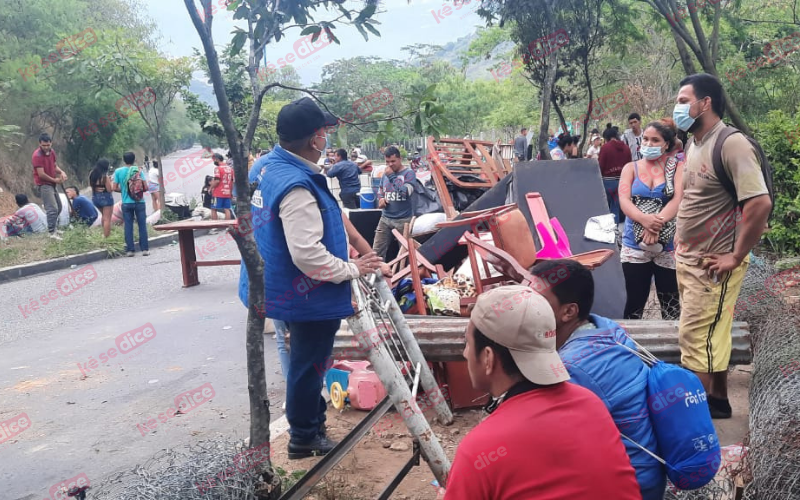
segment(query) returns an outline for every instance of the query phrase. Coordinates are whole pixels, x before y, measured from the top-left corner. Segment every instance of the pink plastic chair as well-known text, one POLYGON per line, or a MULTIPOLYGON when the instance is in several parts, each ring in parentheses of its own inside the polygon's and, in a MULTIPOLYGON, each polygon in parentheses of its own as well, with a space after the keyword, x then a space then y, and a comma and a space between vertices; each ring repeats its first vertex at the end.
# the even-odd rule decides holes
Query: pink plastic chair
POLYGON ((542 259, 554 259, 567 258, 573 255, 570 246, 568 238, 560 223, 556 217, 550 218, 545 205, 543 198, 539 192, 526 193, 526 200, 542 247, 537 253, 537 258, 542 259))

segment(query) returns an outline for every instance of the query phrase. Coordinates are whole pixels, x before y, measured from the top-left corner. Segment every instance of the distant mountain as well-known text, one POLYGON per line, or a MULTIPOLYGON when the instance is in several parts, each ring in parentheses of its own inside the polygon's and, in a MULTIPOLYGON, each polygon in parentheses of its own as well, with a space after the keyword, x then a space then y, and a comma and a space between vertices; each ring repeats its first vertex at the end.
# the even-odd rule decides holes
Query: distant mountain
MULTIPOLYGON (((483 58, 478 58, 468 61, 466 69, 466 78, 470 80, 487 79, 491 79, 492 76, 489 70, 499 63, 503 61, 506 54, 512 50, 514 46, 512 42, 504 42, 497 47, 491 54, 491 58, 487 59, 483 58)), ((444 46, 440 52, 434 55, 435 58, 449 62, 456 67, 461 68, 462 64, 462 54, 467 51, 471 42, 477 37, 477 33, 472 33, 444 46)))
POLYGON ((212 107, 215 111, 218 110, 218 105, 213 91, 213 87, 203 78, 203 79, 198 78, 198 76, 205 76, 196 72, 193 77, 189 86, 189 90, 199 96, 200 100, 212 107))

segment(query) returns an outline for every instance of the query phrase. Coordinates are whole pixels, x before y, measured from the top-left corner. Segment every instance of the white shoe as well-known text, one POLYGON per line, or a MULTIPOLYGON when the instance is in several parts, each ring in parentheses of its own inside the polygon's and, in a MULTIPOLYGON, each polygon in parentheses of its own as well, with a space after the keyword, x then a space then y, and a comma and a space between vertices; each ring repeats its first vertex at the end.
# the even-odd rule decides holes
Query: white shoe
POLYGON ((55 233, 53 233, 48 236, 52 239, 59 240, 57 241, 62 241, 63 239, 62 237, 55 233))

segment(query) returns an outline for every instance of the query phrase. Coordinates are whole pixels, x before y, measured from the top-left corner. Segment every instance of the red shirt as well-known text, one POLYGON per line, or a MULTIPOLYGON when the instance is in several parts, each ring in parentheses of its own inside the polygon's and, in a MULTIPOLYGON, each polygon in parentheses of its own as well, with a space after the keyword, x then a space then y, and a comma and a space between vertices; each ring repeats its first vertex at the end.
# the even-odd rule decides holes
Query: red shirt
POLYGON ((231 167, 224 165, 215 166, 213 177, 220 180, 219 184, 214 189, 212 193, 214 197, 225 198, 232 198, 233 176, 233 170, 231 167))
POLYGON ((467 435, 459 445, 447 482, 445 500, 635 500, 641 500, 640 488, 616 426, 603 402, 589 390, 571 383, 562 383, 555 386, 536 389, 515 396, 499 405, 495 411, 467 435))
POLYGON ((625 165, 631 162, 631 152, 629 147, 621 141, 617 140, 612 140, 601 147, 598 160, 600 167, 602 177, 619 177, 625 165))
POLYGON ((40 180, 37 170, 37 166, 43 168, 44 173, 53 178, 56 178, 56 153, 51 149, 49 155, 43 155, 41 148, 37 148, 32 155, 33 175, 34 182, 37 186, 46 185, 54 186, 56 184, 51 182, 40 180))

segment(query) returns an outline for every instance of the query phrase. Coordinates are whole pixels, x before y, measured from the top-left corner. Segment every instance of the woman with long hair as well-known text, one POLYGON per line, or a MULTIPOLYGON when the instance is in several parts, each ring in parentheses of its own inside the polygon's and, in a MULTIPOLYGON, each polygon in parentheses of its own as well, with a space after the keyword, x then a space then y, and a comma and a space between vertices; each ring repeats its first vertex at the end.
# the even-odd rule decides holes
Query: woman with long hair
POLYGON ((682 179, 684 162, 682 156, 677 154, 675 125, 655 120, 645 127, 640 152, 644 159, 626 164, 623 169, 619 185, 619 196, 621 208, 628 218, 623 233, 623 245, 620 256, 626 283, 627 299, 624 311, 624 319, 640 319, 650 294, 651 282, 654 276, 662 319, 674 320, 680 317, 680 308, 674 251, 675 220, 682 197, 682 179))
POLYGON ((113 192, 109 173, 110 161, 102 157, 96 164, 90 173, 89 178, 89 183, 92 190, 92 200, 94 204, 102 214, 102 221, 104 237, 106 238, 110 235, 112 220, 112 214, 114 203, 112 192, 113 192))

